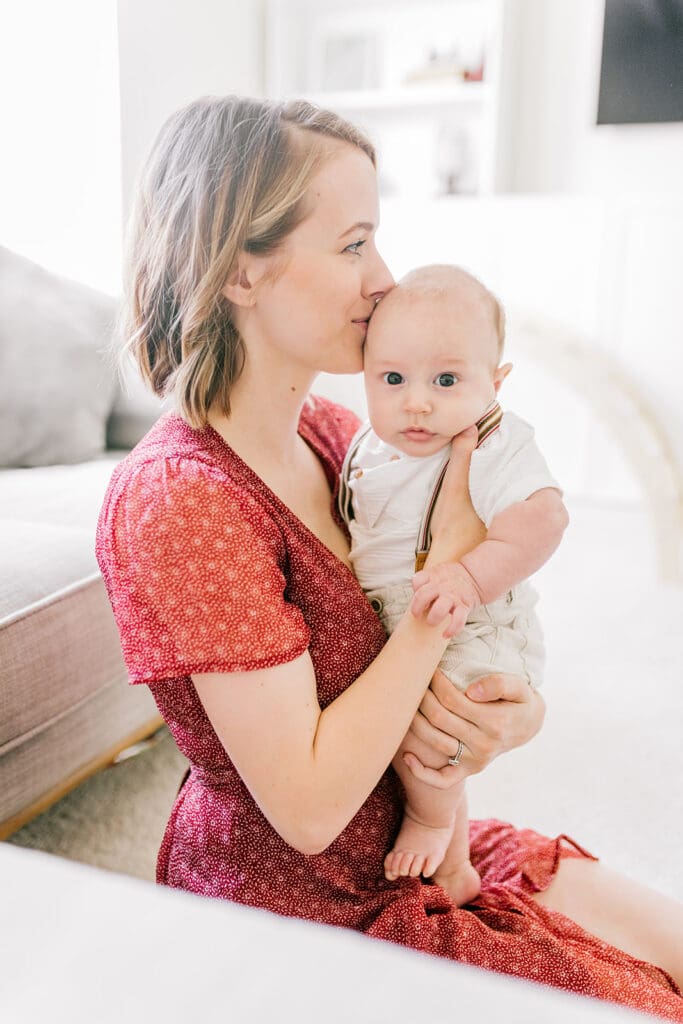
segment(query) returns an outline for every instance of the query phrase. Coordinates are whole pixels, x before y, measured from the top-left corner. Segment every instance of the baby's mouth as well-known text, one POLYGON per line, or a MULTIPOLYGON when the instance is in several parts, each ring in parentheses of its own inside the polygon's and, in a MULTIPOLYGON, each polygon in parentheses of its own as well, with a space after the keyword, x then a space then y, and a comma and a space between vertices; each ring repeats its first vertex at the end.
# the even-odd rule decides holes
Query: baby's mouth
POLYGON ((427 429, 427 428, 420 426, 409 426, 402 431, 403 434, 408 437, 421 438, 426 439, 434 436, 434 432, 427 429))

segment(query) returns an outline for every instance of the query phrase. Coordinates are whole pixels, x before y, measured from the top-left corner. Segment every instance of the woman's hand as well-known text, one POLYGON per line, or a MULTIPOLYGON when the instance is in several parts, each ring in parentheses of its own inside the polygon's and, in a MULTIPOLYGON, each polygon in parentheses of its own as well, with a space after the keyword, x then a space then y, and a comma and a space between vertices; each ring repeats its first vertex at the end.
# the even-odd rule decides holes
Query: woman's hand
POLYGON ((409 747, 412 735, 443 755, 445 762, 457 754, 460 740, 464 745, 458 766, 446 764, 440 769, 428 768, 412 753, 406 752, 403 759, 416 779, 444 790, 469 775, 478 773, 500 754, 526 743, 540 730, 545 714, 545 704, 539 693, 532 690, 524 678, 506 674, 496 674, 485 677, 472 684, 464 693, 457 689, 442 672, 437 671, 420 705, 404 742, 409 747))
POLYGON ((472 507, 469 489, 469 472, 471 455, 477 443, 478 433, 476 426, 471 426, 453 438, 449 463, 435 507, 431 523, 432 541, 426 565, 431 566, 444 562, 455 562, 486 539, 486 529, 472 507))

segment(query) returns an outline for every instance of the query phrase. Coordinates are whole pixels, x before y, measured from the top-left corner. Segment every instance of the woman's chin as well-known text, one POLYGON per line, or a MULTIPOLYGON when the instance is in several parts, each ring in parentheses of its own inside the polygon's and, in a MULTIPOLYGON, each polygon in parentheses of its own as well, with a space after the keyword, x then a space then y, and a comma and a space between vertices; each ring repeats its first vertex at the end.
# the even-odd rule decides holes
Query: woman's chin
POLYGON ((328 373, 334 375, 357 374, 363 371, 363 361, 362 352, 360 351, 356 354, 347 354, 343 357, 337 360, 332 361, 327 365, 321 368, 320 372, 328 373))

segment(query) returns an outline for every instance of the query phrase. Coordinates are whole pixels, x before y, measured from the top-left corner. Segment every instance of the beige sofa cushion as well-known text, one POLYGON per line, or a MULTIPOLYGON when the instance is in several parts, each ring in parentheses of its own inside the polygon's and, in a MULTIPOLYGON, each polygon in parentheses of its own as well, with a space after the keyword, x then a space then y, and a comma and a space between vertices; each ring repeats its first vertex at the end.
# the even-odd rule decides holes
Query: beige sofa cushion
POLYGON ((106 421, 114 399, 116 379, 106 356, 116 316, 116 300, 82 285, 59 277, 7 249, 0 247, 0 466, 34 466, 85 461, 104 451, 106 421))
POLYGON ((86 528, 93 540, 88 545, 89 564, 96 570, 97 566, 94 554, 94 539, 97 520, 104 495, 115 466, 126 453, 122 451, 111 451, 92 461, 66 466, 58 465, 28 469, 0 469, 0 520, 15 520, 24 523, 46 524, 86 528))

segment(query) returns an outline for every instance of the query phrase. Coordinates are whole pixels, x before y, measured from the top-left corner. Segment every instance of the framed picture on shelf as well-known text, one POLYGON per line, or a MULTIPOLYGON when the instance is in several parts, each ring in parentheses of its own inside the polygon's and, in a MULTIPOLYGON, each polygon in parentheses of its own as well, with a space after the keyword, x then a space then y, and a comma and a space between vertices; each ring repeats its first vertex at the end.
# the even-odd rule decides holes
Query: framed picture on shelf
POLYGON ((312 66, 313 90, 317 92, 338 92, 373 89, 379 87, 378 39, 375 34, 370 33, 338 31, 321 34, 312 50, 313 59, 312 66))

